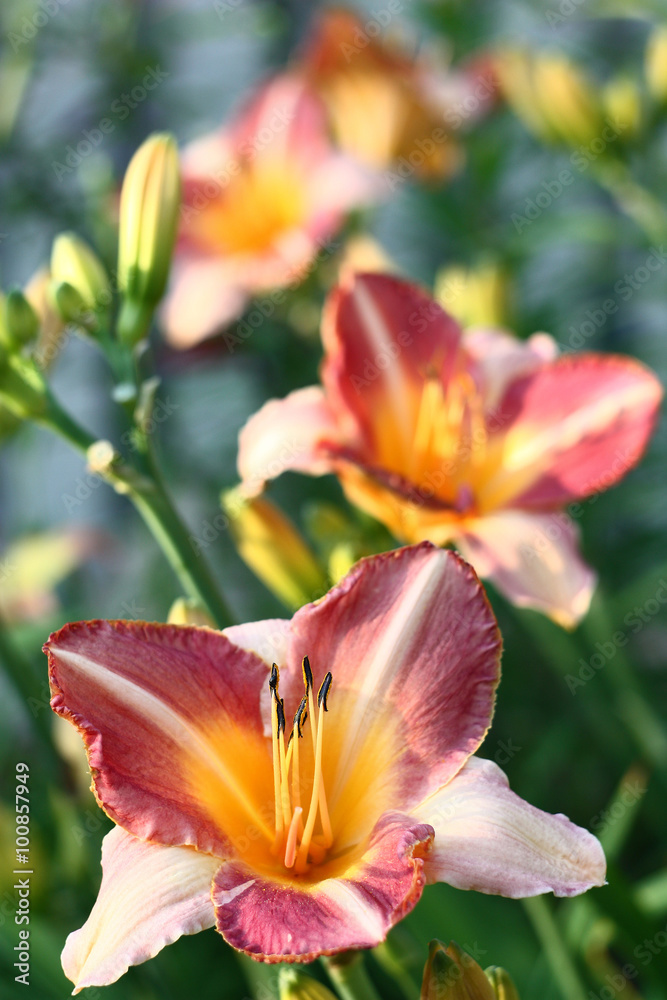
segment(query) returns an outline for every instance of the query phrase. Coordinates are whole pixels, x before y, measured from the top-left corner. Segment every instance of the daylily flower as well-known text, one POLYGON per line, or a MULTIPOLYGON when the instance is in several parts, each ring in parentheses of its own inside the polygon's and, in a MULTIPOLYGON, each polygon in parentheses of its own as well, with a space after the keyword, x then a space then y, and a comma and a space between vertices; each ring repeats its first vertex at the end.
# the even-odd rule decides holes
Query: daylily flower
MULTIPOLYGON (((516 604, 540 609, 568 627, 587 611, 595 576, 579 557, 575 524, 562 507, 608 488, 638 462, 653 428, 662 391, 656 376, 634 360, 619 356, 585 353, 558 358, 555 340, 540 333, 523 342, 497 330, 475 329, 463 334, 455 321, 424 293, 408 283, 380 274, 347 275, 328 301, 322 327, 325 355, 321 387, 298 389, 283 400, 271 400, 249 420, 240 433, 238 467, 246 494, 259 493, 265 481, 288 469, 315 474, 336 472, 349 500, 386 524, 398 539, 411 542, 428 539, 439 545, 454 543, 483 577, 488 577, 516 604)), ((583 508, 570 508, 576 517, 583 508)))
POLYGON ((453 553, 425 544, 361 560, 341 583, 317 603, 304 606, 292 618, 235 626, 224 630, 131 622, 82 622, 66 626, 47 641, 54 710, 77 725, 86 746, 97 800, 116 825, 103 842, 101 893, 86 924, 67 939, 62 967, 78 989, 114 982, 131 965, 145 961, 181 935, 215 926, 229 944, 260 961, 305 962, 319 955, 374 946, 416 905, 425 884, 442 880, 458 887, 517 897, 546 892, 572 896, 604 882, 605 862, 598 840, 560 815, 544 814, 510 791, 504 774, 494 763, 474 756, 490 724, 499 672, 500 636, 484 592, 472 569, 453 553))
POLYGON ((326 104, 335 139, 340 148, 374 170, 388 170, 404 165, 404 176, 415 175, 422 178, 444 178, 453 174, 463 162, 463 149, 453 136, 463 122, 476 119, 492 101, 496 84, 489 65, 486 72, 455 72, 423 53, 416 59, 397 43, 398 27, 394 22, 383 32, 385 25, 372 15, 366 23, 351 11, 334 7, 320 14, 303 54, 304 70, 326 104))
POLYGON ((305 277, 318 254, 329 252, 326 247, 343 222, 347 211, 370 198, 372 185, 367 174, 356 164, 334 151, 328 137, 324 107, 297 74, 283 74, 269 81, 229 127, 198 140, 185 149, 182 156, 183 190, 180 235, 173 267, 171 290, 162 315, 167 337, 176 347, 189 348, 239 315, 250 296, 297 283, 305 277))

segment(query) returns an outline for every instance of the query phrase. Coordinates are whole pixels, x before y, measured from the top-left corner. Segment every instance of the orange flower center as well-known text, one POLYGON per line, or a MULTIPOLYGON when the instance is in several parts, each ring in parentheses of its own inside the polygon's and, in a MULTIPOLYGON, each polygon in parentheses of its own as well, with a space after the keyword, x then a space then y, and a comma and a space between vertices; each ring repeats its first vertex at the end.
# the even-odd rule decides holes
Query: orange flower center
POLYGON ((275 162, 244 163, 220 195, 192 219, 191 236, 202 243, 206 248, 214 252, 255 254, 271 250, 282 235, 298 227, 305 217, 304 180, 296 169, 279 159, 275 162))

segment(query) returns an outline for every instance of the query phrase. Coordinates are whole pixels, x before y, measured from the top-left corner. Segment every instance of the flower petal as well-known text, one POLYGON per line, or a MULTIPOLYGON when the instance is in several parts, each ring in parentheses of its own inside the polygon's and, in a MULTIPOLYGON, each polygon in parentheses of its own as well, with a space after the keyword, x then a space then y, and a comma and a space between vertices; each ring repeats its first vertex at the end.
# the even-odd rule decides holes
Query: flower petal
POLYGON ((473 565, 481 577, 490 579, 515 606, 535 608, 544 612, 566 628, 573 628, 587 612, 596 582, 596 575, 580 557, 578 545, 578 533, 571 519, 564 513, 543 514, 509 510, 465 522, 455 541, 463 556, 473 565))
POLYGON ((211 883, 220 864, 219 860, 189 848, 165 847, 140 841, 116 826, 105 836, 102 846, 102 883, 96 902, 86 923, 78 930, 69 935, 62 956, 62 964, 66 975, 75 985, 74 994, 89 986, 103 986, 114 982, 132 966, 146 961, 184 934, 193 934, 215 925, 215 913, 211 898, 211 883))
POLYGON ((313 386, 291 392, 284 400, 271 399, 247 421, 239 435, 238 472, 242 480, 243 491, 248 497, 260 493, 265 482, 287 471, 298 471, 319 475, 331 471, 331 461, 320 447, 326 440, 337 441, 339 434, 336 418, 319 386, 313 386))
MULTIPOLYGON (((238 863, 224 863, 215 877, 212 895, 216 910, 217 928, 229 944, 256 959, 267 962, 308 962, 323 954, 333 954, 347 949, 370 948, 383 941, 391 927, 412 909, 420 897, 424 883, 424 855, 430 847, 433 832, 430 827, 413 822, 409 817, 391 813, 382 817, 375 827, 367 851, 338 877, 325 877, 314 883, 303 882, 303 888, 294 882, 274 881, 238 863)), ((326 866, 316 868, 319 877, 326 866)))
POLYGON ((260 693, 266 682, 266 664, 252 653, 237 648, 223 635, 207 628, 104 621, 70 624, 53 635, 47 643, 54 711, 76 724, 86 744, 96 797, 111 818, 135 836, 167 845, 190 845, 224 857, 230 854, 231 844, 252 822, 271 839, 274 829, 266 829, 267 802, 272 804, 270 749, 263 734, 260 693))
POLYGON ((562 814, 553 815, 531 806, 510 790, 507 779, 501 769, 491 761, 471 758, 458 775, 447 785, 412 812, 416 818, 433 826, 435 833, 434 848, 424 864, 428 882, 442 881, 459 888, 519 898, 551 891, 558 896, 573 896, 605 883, 605 858, 599 841, 587 831, 571 822, 562 814))
POLYGON ((460 339, 459 326, 427 294, 415 286, 387 275, 349 273, 329 298, 323 317, 322 334, 326 355, 322 376, 328 399, 346 415, 343 427, 348 443, 361 434, 375 463, 400 472, 411 452, 423 382, 427 375, 438 374, 446 381, 458 354, 460 339))
POLYGON ((308 654, 317 684, 328 669, 333 675, 330 711, 327 716, 327 745, 336 748, 325 765, 325 780, 332 818, 342 843, 363 828, 364 817, 375 811, 373 819, 389 808, 405 810, 451 778, 480 744, 490 723, 499 671, 501 639, 483 589, 471 568, 453 553, 425 543, 360 561, 339 585, 318 602, 301 608, 293 618, 287 668, 281 676, 281 689, 298 705, 301 657, 308 654), (295 689, 289 692, 289 680, 296 680, 295 689))
POLYGON ((216 257, 212 258, 201 256, 182 257, 175 262, 169 291, 161 310, 161 321, 167 341, 175 348, 185 350, 193 347, 225 326, 241 314, 247 301, 248 294, 245 288, 223 259, 216 257))
POLYGON ((663 390, 654 374, 631 358, 598 354, 583 354, 564 357, 516 380, 508 389, 500 403, 499 430, 492 443, 498 458, 497 470, 482 487, 477 500, 484 511, 501 506, 556 506, 607 488, 628 472, 641 457, 654 427, 663 390))
POLYGON ((554 361, 558 354, 558 343, 547 333, 536 333, 524 341, 501 330, 481 328, 473 328, 465 331, 463 342, 466 352, 473 361, 484 393, 485 409, 490 410, 495 409, 509 384, 520 377, 536 370, 547 362, 554 361))

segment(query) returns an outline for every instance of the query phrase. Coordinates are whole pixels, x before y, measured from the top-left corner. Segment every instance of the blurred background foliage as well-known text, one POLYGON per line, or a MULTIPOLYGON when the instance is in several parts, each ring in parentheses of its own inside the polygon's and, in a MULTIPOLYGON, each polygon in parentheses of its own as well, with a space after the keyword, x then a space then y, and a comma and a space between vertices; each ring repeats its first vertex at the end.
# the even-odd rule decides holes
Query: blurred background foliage
MULTIPOLYGON (((563 812, 601 836, 610 857, 611 885, 575 900, 516 902, 438 886, 427 889, 419 906, 371 961, 386 998, 397 996, 392 960, 401 953, 418 984, 430 937, 454 938, 484 965, 500 964, 510 971, 524 999, 667 997, 667 835, 665 827, 667 736, 658 723, 667 706, 667 620, 656 594, 667 593, 667 429, 663 421, 643 462, 616 489, 582 504, 583 552, 601 578, 588 619, 571 635, 533 612, 517 612, 491 592, 507 648, 496 716, 482 752, 503 766, 516 792, 543 809, 563 812), (574 690, 565 677, 576 675, 601 648, 606 665, 574 690), (627 962, 637 966, 638 978, 617 978, 627 962), (623 648, 610 642, 619 629, 629 637, 623 648), (655 943, 649 962, 642 962, 644 941, 655 943)), ((629 352, 666 377, 667 270, 663 265, 627 294, 618 290, 653 251, 667 252, 667 112, 647 96, 643 58, 652 23, 666 14, 664 3, 581 0, 402 0, 400 18, 406 47, 436 46, 459 63, 479 51, 500 46, 568 54, 597 91, 619 80, 631 81, 629 110, 637 117, 614 151, 622 173, 605 174, 595 156, 584 169, 574 165, 572 143, 538 137, 503 100, 465 135, 466 165, 454 179, 441 184, 400 183, 394 195, 354 223, 377 240, 397 270, 431 288, 442 268, 500 268, 509 326, 521 336, 549 330, 564 347, 629 352), (574 178, 556 197, 554 183, 564 169, 574 178), (601 303, 610 298, 619 308, 596 323, 601 303), (646 191, 650 210, 636 213, 646 191)), ((154 129, 171 129, 182 143, 218 126, 267 73, 284 66, 318 6, 305 0, 180 0, 55 0, 56 13, 28 32, 44 3, 8 0, 0 10, 0 276, 2 287, 23 286, 48 259, 54 235, 73 228, 92 243, 113 271, 118 182, 134 149, 154 129), (79 164, 60 171, 69 147, 109 114, 115 127, 79 164), (114 103, 158 65, 167 75, 159 86, 122 118, 114 103)), ((99 847, 109 824, 88 792, 78 750, 49 715, 42 643, 51 630, 70 620, 96 617, 164 620, 180 588, 133 508, 87 474, 82 458, 45 432, 4 419, 0 460, 0 597, 15 658, 20 655, 28 700, 0 675, 0 750, 4 799, 0 812, 0 997, 21 995, 13 974, 13 768, 18 759, 30 764, 33 866, 31 998, 51 1000, 70 993, 58 959, 66 934, 85 920, 99 884, 99 847), (29 614, 7 612, 18 540, 62 529, 85 529, 86 544, 75 553, 28 546, 29 614)), ((240 559, 227 532, 218 528, 220 490, 234 486, 237 431, 264 400, 315 381, 321 350, 316 330, 320 306, 339 262, 328 258, 253 335, 232 349, 219 336, 186 353, 172 350, 156 335, 152 344, 165 410, 154 436, 176 501, 240 621, 286 614, 240 559)), ((85 990, 83 997, 175 1000, 275 995, 275 971, 238 960, 211 930, 180 941, 106 990, 85 990)), ((71 337, 52 369, 54 391, 92 432, 117 441, 122 431, 109 400, 109 375, 91 344, 71 337)), ((348 537, 368 535, 363 516, 346 505, 337 481, 287 475, 271 486, 270 495, 306 533, 321 523, 328 503, 344 513, 348 537)), ((384 4, 353 5, 364 18, 384 4)))

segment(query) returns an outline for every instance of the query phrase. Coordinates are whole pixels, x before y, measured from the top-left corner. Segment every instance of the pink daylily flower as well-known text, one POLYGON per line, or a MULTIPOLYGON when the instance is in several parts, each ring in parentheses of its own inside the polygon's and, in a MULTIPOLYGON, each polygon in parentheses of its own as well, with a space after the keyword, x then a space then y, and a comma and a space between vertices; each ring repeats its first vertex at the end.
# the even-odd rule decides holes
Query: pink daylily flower
POLYGON ((568 897, 605 882, 605 860, 598 840, 563 816, 541 812, 511 792, 504 774, 493 762, 474 757, 489 727, 498 679, 501 642, 495 620, 475 572, 455 554, 426 543, 365 559, 319 602, 302 607, 291 620, 270 620, 223 630, 130 622, 82 622, 64 627, 47 641, 54 710, 72 722, 84 737, 97 801, 117 825, 103 841, 101 892, 86 924, 67 938, 62 967, 78 989, 110 983, 184 934, 215 926, 229 944, 262 962, 301 962, 343 950, 373 947, 415 906, 426 884, 443 880, 460 888, 519 897, 551 891, 568 897))
POLYGON ((333 149, 328 137, 325 111, 317 96, 296 73, 284 73, 267 82, 230 126, 191 143, 182 154, 184 201, 170 291, 162 315, 166 336, 175 347, 189 348, 241 314, 249 297, 302 281, 318 253, 331 253, 328 243, 342 225, 346 212, 369 199, 372 186, 367 172, 333 149))
POLYGON ((325 353, 321 386, 297 390, 283 400, 271 400, 249 420, 240 433, 238 467, 246 494, 258 494, 266 481, 287 470, 337 474, 348 499, 384 523, 400 541, 455 544, 483 577, 488 577, 514 604, 538 609, 570 628, 587 612, 596 577, 579 555, 576 524, 563 508, 611 486, 639 461, 656 422, 662 389, 653 373, 631 358, 590 352, 559 357, 554 339, 539 333, 522 342, 501 331, 474 329, 463 333, 455 321, 421 290, 392 276, 347 273, 325 308, 322 330, 325 353))

